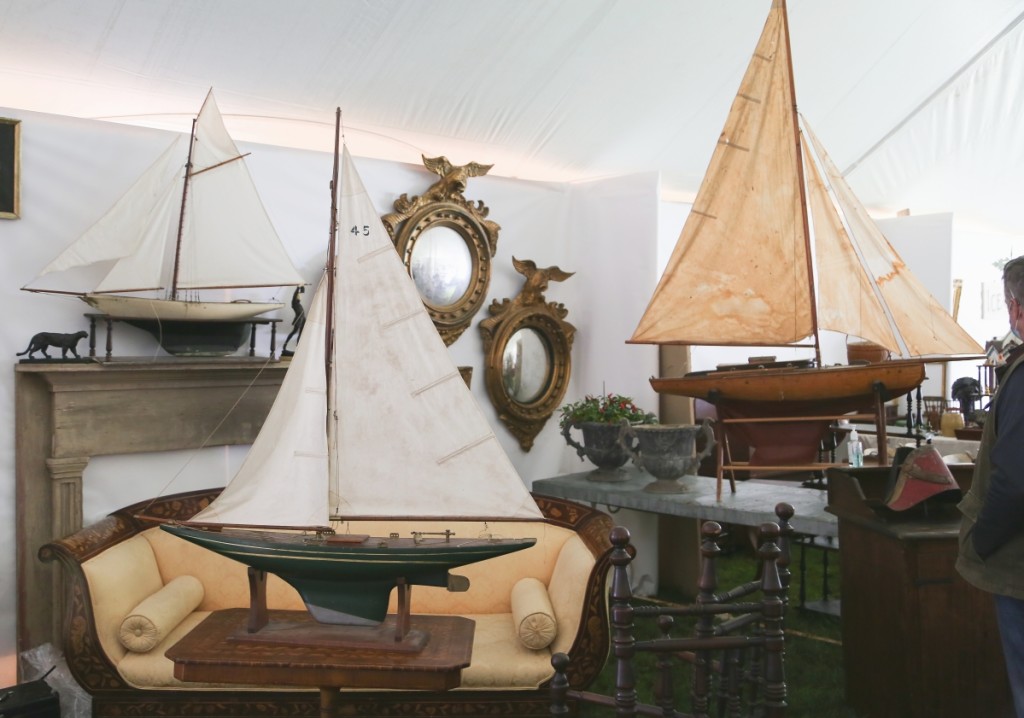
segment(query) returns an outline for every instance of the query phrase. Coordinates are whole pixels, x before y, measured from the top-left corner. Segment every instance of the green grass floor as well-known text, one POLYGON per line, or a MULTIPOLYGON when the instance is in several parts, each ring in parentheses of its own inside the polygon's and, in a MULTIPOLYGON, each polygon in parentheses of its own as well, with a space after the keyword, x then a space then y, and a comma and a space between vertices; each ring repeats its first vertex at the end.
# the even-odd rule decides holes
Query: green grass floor
MULTIPOLYGON (((786 617, 786 641, 785 666, 789 703, 787 715, 791 718, 853 718, 855 713, 844 704, 844 680, 840 617, 799 608, 799 550, 794 546, 791 569, 792 581, 789 594, 790 602, 786 617)), ((724 589, 751 579, 756 569, 756 559, 750 547, 735 544, 725 549, 719 561, 719 586, 724 589)), ((805 585, 808 604, 821 598, 823 566, 821 549, 807 548, 805 556, 805 585)), ((840 596, 839 565, 836 551, 828 554, 829 591, 833 602, 840 596)), ((591 690, 614 696, 614 662, 610 660, 591 690)), ((637 672, 638 691, 642 700, 650 701, 651 662, 641 665, 637 672)), ((598 718, 615 715, 613 710, 587 706, 581 712, 582 716, 598 718)), ((682 598, 663 591, 654 601, 682 603, 682 598)), ((677 683, 676 690, 681 694, 688 692, 688 684, 677 683)))

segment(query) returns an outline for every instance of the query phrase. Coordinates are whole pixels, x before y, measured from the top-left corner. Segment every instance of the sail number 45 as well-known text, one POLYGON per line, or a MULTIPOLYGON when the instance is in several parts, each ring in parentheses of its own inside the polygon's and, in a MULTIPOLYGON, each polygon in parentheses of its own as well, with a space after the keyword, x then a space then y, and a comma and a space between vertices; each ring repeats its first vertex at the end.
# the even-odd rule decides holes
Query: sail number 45
POLYGON ((350 233, 354 235, 360 235, 369 236, 370 232, 370 228, 369 225, 363 225, 361 228, 357 226, 351 226, 350 233))

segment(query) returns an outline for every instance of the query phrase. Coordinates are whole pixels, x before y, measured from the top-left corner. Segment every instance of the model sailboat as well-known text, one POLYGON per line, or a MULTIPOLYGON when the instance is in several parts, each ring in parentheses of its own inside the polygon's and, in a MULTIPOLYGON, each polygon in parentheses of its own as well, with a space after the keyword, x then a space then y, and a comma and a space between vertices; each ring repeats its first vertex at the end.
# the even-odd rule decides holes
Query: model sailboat
MULTIPOLYGON (((880 397, 898 397, 918 387, 924 379, 924 358, 980 353, 981 348, 931 296, 909 270, 868 215, 805 122, 802 135, 796 105, 785 0, 774 0, 761 36, 731 108, 708 169, 668 266, 630 342, 655 344, 814 347, 815 359, 801 365, 692 373, 682 377, 651 379, 656 391, 705 399, 715 404, 720 418, 771 418, 841 414, 873 407, 880 397), (880 345, 900 359, 865 365, 821 367, 819 330, 842 332, 880 345)), ((794 449, 772 457, 780 464, 813 455, 828 420, 819 423, 775 425, 752 423, 736 427, 765 463, 769 446, 787 432, 794 449)))
POLYGON ((279 302, 201 301, 197 291, 300 285, 304 283, 285 251, 259 197, 244 160, 226 130, 211 89, 194 123, 187 150, 181 146, 183 138, 177 138, 108 212, 41 271, 40 276, 58 272, 80 288, 48 287, 37 278, 26 290, 76 295, 104 315, 138 325, 155 335, 169 352, 188 354, 222 354, 234 352, 247 337, 252 318, 284 306, 279 302))
POLYGON ((530 547, 536 539, 502 539, 463 531, 470 521, 539 519, 540 511, 486 421, 437 332, 354 167, 346 147, 343 152, 340 217, 332 200, 332 229, 325 275, 313 297, 303 334, 275 402, 243 465, 220 496, 186 525, 163 525, 166 531, 261 570, 274 573, 296 588, 315 618, 323 623, 372 624, 384 620, 391 591, 397 584, 447 586, 449 569, 530 547), (384 517, 399 519, 446 519, 458 527, 454 535, 410 537, 332 537, 337 521, 384 517))

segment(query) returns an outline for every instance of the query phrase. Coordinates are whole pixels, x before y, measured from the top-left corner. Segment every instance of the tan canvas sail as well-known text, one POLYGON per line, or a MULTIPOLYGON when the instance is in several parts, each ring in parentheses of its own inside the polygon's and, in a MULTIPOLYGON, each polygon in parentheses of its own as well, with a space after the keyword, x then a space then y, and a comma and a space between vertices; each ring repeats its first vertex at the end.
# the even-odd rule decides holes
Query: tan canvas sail
POLYGON ((631 342, 666 344, 780 345, 802 340, 813 332, 805 230, 799 184, 800 171, 788 52, 788 34, 782 5, 774 4, 734 102, 703 182, 669 263, 631 342))
POLYGON ((870 217, 805 121, 805 128, 851 231, 851 236, 859 251, 869 276, 878 288, 891 315, 903 347, 879 342, 905 356, 912 357, 937 355, 982 354, 982 348, 951 316, 913 275, 870 217))
POLYGON ((847 232, 828 193, 818 168, 807 149, 806 139, 802 137, 808 192, 808 205, 813 221, 815 259, 819 280, 817 284, 819 328, 845 333, 879 344, 899 354, 900 348, 891 328, 886 311, 878 297, 873 282, 865 272, 847 232))
POLYGON ((664 274, 631 340, 636 343, 764 346, 792 344, 826 329, 862 338, 889 348, 896 356, 909 357, 981 353, 981 348, 949 315, 910 272, 860 204, 809 128, 807 133, 821 170, 805 147, 799 152, 784 0, 775 0, 698 194, 664 274), (808 211, 813 220, 814 260, 819 280, 815 305, 808 270, 808 211), (801 202, 802 183, 806 180, 807 208, 801 202), (806 164, 806 178, 801 170, 801 154, 806 164))
POLYGON ((328 446, 324 324, 327 294, 325 281, 316 292, 297 352, 273 407, 246 461, 222 495, 194 520, 263 525, 323 525, 331 511, 342 516, 540 518, 539 510, 451 360, 345 149, 342 158, 342 186, 334 306, 334 373, 336 446, 328 446), (336 460, 328 462, 328 449, 336 460))

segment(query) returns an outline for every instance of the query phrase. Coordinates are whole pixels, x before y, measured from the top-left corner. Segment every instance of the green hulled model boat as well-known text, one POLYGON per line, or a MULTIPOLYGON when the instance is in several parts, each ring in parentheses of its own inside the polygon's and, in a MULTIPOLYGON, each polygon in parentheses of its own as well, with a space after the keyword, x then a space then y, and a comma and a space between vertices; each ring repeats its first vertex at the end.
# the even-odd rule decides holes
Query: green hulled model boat
POLYGON ((218 498, 186 524, 165 524, 162 529, 259 570, 276 574, 296 588, 314 617, 327 624, 373 625, 385 618, 390 592, 396 586, 448 586, 450 569, 533 546, 533 538, 497 538, 479 528, 479 521, 536 520, 543 517, 456 368, 423 305, 423 301, 384 228, 345 148, 342 153, 341 203, 338 209, 338 152, 332 184, 331 230, 325 273, 312 300, 301 339, 271 411, 240 470, 218 498), (345 535, 344 521, 386 518, 404 522, 431 521, 427 534, 374 537, 345 535), (455 534, 430 535, 439 520, 450 521, 455 534))

